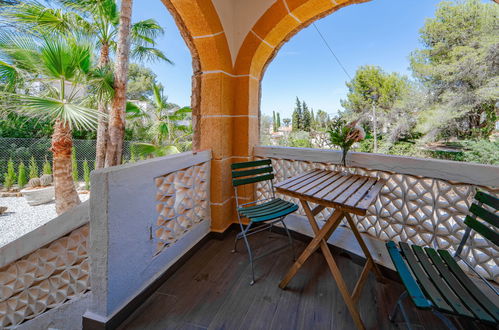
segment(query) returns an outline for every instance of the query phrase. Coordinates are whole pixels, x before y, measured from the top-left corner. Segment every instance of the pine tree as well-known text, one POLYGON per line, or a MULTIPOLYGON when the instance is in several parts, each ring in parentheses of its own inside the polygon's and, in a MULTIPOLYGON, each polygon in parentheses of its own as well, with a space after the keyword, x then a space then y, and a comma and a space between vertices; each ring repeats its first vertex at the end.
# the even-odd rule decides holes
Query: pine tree
POLYGON ((313 109, 312 107, 310 112, 311 116, 311 129, 315 129, 316 127, 316 121, 313 109))
POLYGON ((18 170, 18 180, 17 180, 19 188, 22 189, 27 183, 28 182, 26 174, 26 170, 25 166, 23 162, 22 161, 19 165, 18 170))
POLYGON ((304 101, 302 103, 302 130, 306 131, 310 131, 311 127, 311 115, 309 109, 308 111, 308 107, 304 101))
POLYGON ((83 163, 83 173, 85 185, 85 189, 88 190, 90 189, 90 170, 89 165, 87 160, 85 159, 83 163))
POLYGON ((30 160, 29 169, 29 179, 38 178, 39 176, 39 171, 38 166, 33 156, 32 156, 30 160))
POLYGON ((276 122, 277 128, 278 130, 281 126, 281 123, 280 114, 281 113, 277 112, 276 117, 276 122))
POLYGON ((51 175, 52 173, 52 167, 50 163, 46 157, 44 162, 42 172, 43 170, 43 174, 47 174, 51 175))
POLYGON ((76 150, 73 146, 72 153, 72 159, 71 157, 72 164, 72 174, 74 182, 78 182, 79 175, 78 170, 78 166, 76 156, 76 150))

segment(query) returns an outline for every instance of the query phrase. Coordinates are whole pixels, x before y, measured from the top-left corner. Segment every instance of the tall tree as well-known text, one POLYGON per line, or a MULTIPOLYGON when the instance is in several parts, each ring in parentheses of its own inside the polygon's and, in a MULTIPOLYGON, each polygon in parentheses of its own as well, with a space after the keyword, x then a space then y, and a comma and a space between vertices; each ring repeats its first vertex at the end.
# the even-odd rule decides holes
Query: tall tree
POLYGON ((429 92, 429 105, 421 114, 418 129, 430 140, 455 136, 463 138, 476 137, 487 137, 493 129, 497 116, 495 105, 498 98, 499 78, 499 5, 491 3, 487 3, 477 0, 468 0, 464 1, 441 2, 437 8, 434 18, 428 19, 419 33, 424 46, 411 54, 411 67, 415 75, 425 86, 429 92))
POLYGON ((20 81, 29 85, 35 82, 43 86, 41 95, 32 95, 24 93, 17 93, 1 92, 2 96, 8 98, 10 107, 16 111, 21 111, 25 114, 54 121, 51 150, 53 154, 53 168, 56 204, 56 212, 60 214, 80 203, 72 176, 71 154, 72 150, 72 129, 76 127, 87 129, 93 128, 97 121, 98 112, 86 106, 85 91, 91 83, 92 56, 93 50, 91 41, 80 38, 74 38, 70 36, 48 35, 38 38, 36 34, 30 33, 24 34, 19 31, 3 31, 0 35, 0 57, 5 60, 0 63, 0 80, 8 81, 14 85, 20 81))
POLYGON ((276 117, 276 124, 278 130, 281 126, 281 123, 280 114, 281 113, 277 112, 276 117))
POLYGON ((154 108, 150 111, 141 111, 141 119, 146 122, 145 126, 148 128, 147 135, 150 139, 150 143, 136 143, 136 151, 142 156, 146 157, 153 156, 163 156, 180 152, 179 147, 182 141, 187 137, 192 135, 192 125, 184 123, 191 114, 191 107, 186 107, 180 108, 176 105, 168 102, 167 98, 164 94, 162 86, 154 83, 150 86, 153 91, 152 103, 154 108))
POLYGON ((302 106, 301 102, 297 96, 296 99, 296 103, 295 108, 292 115, 292 129, 293 131, 297 131, 302 129, 302 106))
POLYGON ((106 152, 105 167, 112 166, 121 164, 123 141, 124 137, 126 97, 126 90, 128 74, 128 70, 130 46, 130 38, 131 20, 133 0, 121 0, 120 21, 118 33, 117 54, 114 78, 115 93, 112 101, 112 105, 110 113, 109 126, 109 138, 106 152))
POLYGON ((273 132, 276 132, 277 130, 277 124, 276 113, 277 112, 273 111, 273 124, 272 129, 273 127, 273 132))
POLYGON ((309 132, 311 129, 311 124, 312 120, 311 118, 311 114, 305 101, 303 101, 302 104, 302 130, 309 132))
MULTIPOLYGON (((15 6, 7 13, 10 19, 28 26, 42 34, 49 33, 56 31, 63 34, 72 34, 76 33, 97 38, 99 47, 99 60, 98 65, 100 69, 98 73, 102 77, 107 76, 110 82, 113 78, 109 67, 110 61, 110 51, 116 43, 115 39, 118 31, 119 17, 116 0, 57 0, 63 7, 54 8, 46 7, 36 1, 27 1, 15 6)), ((154 39, 164 32, 157 22, 151 19, 147 19, 134 23, 131 28, 132 57, 142 60, 162 60, 172 63, 160 50, 156 49, 154 39)), ((101 113, 97 133, 96 160, 96 168, 104 167, 108 133, 107 115, 109 102, 115 90, 106 91, 109 97, 99 97, 98 108, 101 113)))

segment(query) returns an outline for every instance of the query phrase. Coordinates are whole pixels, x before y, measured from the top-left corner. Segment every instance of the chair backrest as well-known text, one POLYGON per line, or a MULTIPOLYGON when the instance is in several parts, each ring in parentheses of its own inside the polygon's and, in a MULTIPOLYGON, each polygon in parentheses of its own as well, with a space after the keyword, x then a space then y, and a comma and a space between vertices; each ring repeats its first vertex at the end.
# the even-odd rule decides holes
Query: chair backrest
MULTIPOLYGON (((499 234, 496 229, 499 229, 499 216, 498 214, 483 207, 484 204, 496 211, 499 211, 499 198, 486 193, 482 191, 478 191, 475 196, 475 201, 471 206, 469 210, 470 214, 466 216, 464 223, 470 228, 474 230, 493 243, 497 246, 499 246, 499 234)), ((464 235, 462 245, 464 242, 468 235, 464 235)))
POLYGON ((232 182, 234 187, 236 188, 239 186, 270 180, 271 181, 274 177, 273 170, 270 159, 265 159, 263 160, 251 161, 247 162, 235 163, 231 165, 232 173, 232 182))

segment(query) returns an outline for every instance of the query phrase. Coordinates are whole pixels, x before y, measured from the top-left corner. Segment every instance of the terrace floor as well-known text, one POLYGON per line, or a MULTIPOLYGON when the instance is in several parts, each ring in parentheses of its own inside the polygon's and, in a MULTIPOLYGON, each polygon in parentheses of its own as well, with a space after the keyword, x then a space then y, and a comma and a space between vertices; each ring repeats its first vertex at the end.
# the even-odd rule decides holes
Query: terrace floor
MULTIPOLYGON (((256 284, 249 287, 251 275, 246 251, 241 241, 239 245, 239 253, 231 253, 235 233, 222 240, 213 239, 207 242, 183 265, 138 309, 121 325, 121 329, 355 329, 354 324, 322 256, 319 252, 315 252, 285 290, 278 289, 278 283, 292 264, 291 252, 286 249, 256 261, 256 284)), ((379 283, 371 274, 359 300, 358 307, 365 325, 369 329, 397 329, 397 324, 388 321, 388 314, 403 289, 400 283, 388 279, 385 284, 379 283)), ((430 312, 419 311, 406 302, 405 306, 414 325, 421 324, 427 329, 445 329, 443 323, 430 312)), ((347 282, 351 291, 363 267, 352 261, 348 255, 335 253, 335 258, 347 282)), ((277 233, 266 232, 252 236, 251 242, 258 253, 287 242, 286 237, 277 233)), ((298 254, 305 248, 305 243, 295 240, 298 254)), ((470 322, 464 319, 462 323, 463 328, 476 327, 470 322)), ((399 328, 405 328, 401 323, 399 328)))

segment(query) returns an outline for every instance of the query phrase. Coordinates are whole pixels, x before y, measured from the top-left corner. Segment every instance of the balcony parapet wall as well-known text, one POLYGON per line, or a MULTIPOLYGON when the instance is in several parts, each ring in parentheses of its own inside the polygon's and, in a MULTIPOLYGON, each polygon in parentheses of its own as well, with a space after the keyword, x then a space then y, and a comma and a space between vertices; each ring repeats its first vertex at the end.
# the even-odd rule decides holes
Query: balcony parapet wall
MULTIPOLYGON (((57 309, 70 301, 76 306, 81 305, 77 301, 81 298, 90 290, 88 245, 89 217, 89 203, 85 202, 71 210, 57 217, 40 227, 0 248, 0 328, 11 328, 27 321, 32 323, 39 316, 48 311, 57 309)), ((51 324, 55 326, 55 322, 41 322, 46 325, 51 324)))
MULTIPOLYGON (((386 155, 351 152, 347 158, 348 171, 355 174, 366 175, 386 179, 387 183, 365 217, 354 216, 358 230, 382 241, 390 240, 401 241, 455 251, 464 233, 465 227, 463 222, 476 190, 480 189, 495 195, 499 195, 499 167, 468 163, 386 155)), ((315 149, 276 147, 259 147, 254 148, 254 158, 271 158, 278 182, 314 168, 336 170, 343 170, 340 151, 315 149)), ((473 232, 462 254, 484 277, 499 282, 499 249, 478 234, 473 232)), ((262 199, 270 196, 267 186, 257 186, 257 198, 262 199)), ((332 210, 325 210, 320 213, 325 220, 332 210)), ((301 216, 305 215, 301 207, 298 212, 301 216)), ((287 200, 294 199, 281 195, 280 197, 287 200)))
POLYGON ((92 193, 90 199, 90 244, 92 303, 84 318, 106 322, 162 274, 210 231, 210 174, 211 150, 195 153, 187 152, 94 171, 91 176, 92 193))

